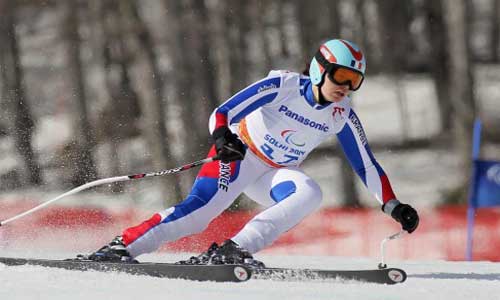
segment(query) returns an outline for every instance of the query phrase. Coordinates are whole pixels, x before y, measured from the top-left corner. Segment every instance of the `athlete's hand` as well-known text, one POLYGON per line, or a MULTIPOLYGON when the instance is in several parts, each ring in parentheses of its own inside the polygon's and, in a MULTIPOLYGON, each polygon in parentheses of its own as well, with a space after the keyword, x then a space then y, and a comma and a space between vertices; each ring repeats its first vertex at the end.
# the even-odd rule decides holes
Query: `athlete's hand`
POLYGON ((232 161, 241 160, 244 158, 246 152, 246 148, 242 142, 236 134, 232 133, 228 127, 224 126, 215 129, 212 135, 214 142, 218 158, 224 163, 228 163, 232 161))
POLYGON ((407 231, 408 233, 412 233, 418 227, 419 221, 419 217, 415 209, 409 205, 401 203, 398 200, 394 199, 389 201, 382 206, 382 210, 386 213, 390 215, 397 221, 402 225, 402 229, 407 231))

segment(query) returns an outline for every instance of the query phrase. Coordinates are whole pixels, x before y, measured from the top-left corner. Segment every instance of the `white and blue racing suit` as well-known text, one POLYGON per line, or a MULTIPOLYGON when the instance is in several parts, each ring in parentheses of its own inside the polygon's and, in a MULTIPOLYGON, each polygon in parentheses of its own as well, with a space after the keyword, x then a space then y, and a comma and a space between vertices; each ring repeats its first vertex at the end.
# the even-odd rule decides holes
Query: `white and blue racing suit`
MULTIPOLYGON (((360 121, 351 107, 351 99, 347 97, 338 102, 319 105, 314 99, 311 82, 307 76, 287 71, 271 71, 267 77, 243 89, 217 108, 210 118, 210 130, 223 126, 229 126, 249 148, 244 159, 226 164, 219 161, 205 164, 200 171, 189 195, 180 204, 155 214, 150 218, 137 226, 126 229, 122 235, 128 251, 133 257, 156 250, 163 243, 203 231, 212 219, 221 213, 243 192, 267 209, 258 214, 232 239, 242 247, 254 253, 269 245, 283 233, 295 226, 304 218, 318 208, 322 199, 322 193, 317 183, 304 173, 299 166, 309 153, 328 137, 336 135, 353 168, 370 191, 381 204, 396 198, 386 175, 371 153, 360 121)), ((216 154, 213 147, 208 156, 216 154)))

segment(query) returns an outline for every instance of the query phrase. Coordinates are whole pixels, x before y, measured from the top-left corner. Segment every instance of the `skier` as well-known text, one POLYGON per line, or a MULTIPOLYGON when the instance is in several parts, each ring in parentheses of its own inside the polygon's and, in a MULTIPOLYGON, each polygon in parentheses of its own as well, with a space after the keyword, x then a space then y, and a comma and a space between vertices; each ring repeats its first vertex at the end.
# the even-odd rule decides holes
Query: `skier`
POLYGON ((401 203, 394 194, 387 176, 372 154, 360 121, 351 106, 350 92, 358 90, 363 82, 366 66, 365 57, 356 44, 342 39, 332 39, 321 45, 310 64, 308 75, 285 71, 271 71, 267 77, 243 89, 217 108, 210 118, 209 127, 215 144, 207 155, 217 155, 220 160, 205 164, 201 169, 188 196, 180 204, 155 214, 150 218, 137 226, 128 228, 106 245, 85 258, 97 261, 132 261, 136 256, 154 251, 166 242, 203 231, 212 219, 224 211, 242 192, 266 208, 245 225, 239 233, 219 246, 215 243, 205 252, 180 263, 186 264, 229 263, 244 263, 256 266, 264 266, 251 255, 273 243, 279 236, 293 227, 318 208, 322 199, 322 193, 319 185, 298 167, 309 153, 328 137, 336 135, 350 163, 368 189, 380 203, 383 211, 401 224, 403 229, 410 233, 417 228, 419 221, 418 213, 410 205, 401 203))

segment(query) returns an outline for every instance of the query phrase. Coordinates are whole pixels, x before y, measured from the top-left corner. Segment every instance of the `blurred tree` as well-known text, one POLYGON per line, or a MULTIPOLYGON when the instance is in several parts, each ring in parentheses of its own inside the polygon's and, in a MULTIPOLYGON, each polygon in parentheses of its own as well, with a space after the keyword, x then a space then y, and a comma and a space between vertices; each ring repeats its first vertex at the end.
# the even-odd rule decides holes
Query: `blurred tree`
POLYGON ((339 156, 340 160, 341 178, 340 177, 343 195, 341 196, 342 206, 347 207, 359 207, 363 206, 360 200, 359 195, 356 189, 356 177, 354 172, 345 154, 341 150, 339 156))
POLYGON ((316 20, 317 20, 317 14, 318 10, 316 5, 311 4, 315 2, 312 2, 297 0, 294 2, 295 8, 295 15, 298 22, 299 36, 301 51, 301 59, 299 60, 305 64, 309 63, 310 58, 314 55, 317 47, 321 44, 320 38, 318 35, 316 20))
POLYGON ((332 38, 339 38, 340 36, 341 21, 339 9, 339 1, 335 0, 326 0, 304 1, 297 0, 294 2, 296 10, 296 16, 299 23, 299 32, 302 51, 302 61, 308 63, 310 58, 314 55, 317 47, 323 42, 332 38))
MULTIPOLYGON (((274 19, 276 25, 274 25, 277 29, 279 36, 279 42, 280 48, 279 54, 284 58, 288 58, 290 55, 290 50, 287 45, 288 45, 287 36, 287 25, 288 27, 285 11, 287 7, 287 1, 283 0, 278 0, 273 2, 275 6, 275 13, 276 15, 274 19)), ((293 6, 293 1, 292 4, 293 6)))
POLYGON ((500 60, 500 0, 493 0, 493 5, 491 15, 491 50, 492 60, 497 64, 500 60))
POLYGON ((96 144, 95 137, 93 133, 93 129, 90 124, 85 87, 85 79, 81 56, 81 39, 79 31, 79 12, 85 9, 84 5, 78 0, 61 2, 64 9, 64 19, 62 27, 63 40, 66 44, 67 53, 68 81, 73 87, 71 90, 71 96, 75 102, 74 111, 75 131, 75 139, 72 141, 73 145, 67 149, 71 149, 70 160, 73 165, 71 181, 73 185, 81 185, 91 180, 95 180, 97 176, 97 172, 93 156, 93 150, 96 144))
MULTIPOLYGON (((105 105, 101 110, 97 121, 96 134, 100 143, 109 145, 110 155, 106 160, 113 175, 124 173, 121 166, 119 148, 123 141, 140 135, 139 121, 142 114, 137 93, 133 86, 130 71, 133 57, 125 44, 128 33, 122 21, 128 16, 123 16, 118 5, 118 1, 94 1, 89 3, 92 7, 93 16, 91 18, 97 20, 93 25, 97 27, 95 31, 100 33, 100 42, 97 50, 102 54, 102 63, 105 85, 108 97, 105 105)), ((116 183, 112 185, 112 192, 122 192, 124 183, 116 183)))
POLYGON ((226 24, 226 6, 230 1, 208 1, 205 3, 211 3, 211 5, 207 7, 209 13, 208 20, 208 24, 212 31, 211 34, 211 38, 213 43, 211 46, 214 62, 216 66, 216 89, 218 92, 218 98, 217 105, 231 96, 231 76, 230 63, 228 58, 230 54, 229 35, 229 30, 226 24))
POLYGON ((249 84, 250 78, 248 70, 250 63, 248 50, 249 46, 248 42, 250 31, 250 17, 249 12, 250 2, 240 0, 235 1, 227 1, 225 9, 225 22, 227 30, 226 31, 228 42, 228 53, 230 76, 230 92, 232 96, 234 94, 249 84))
POLYGON ((319 27, 321 34, 320 38, 323 39, 339 38, 341 30, 341 16, 339 8, 339 0, 334 1, 330 0, 324 0, 319 3, 318 9, 327 13, 327 18, 321 18, 321 23, 320 21, 319 27))
POLYGON ((382 45, 380 36, 381 34, 381 22, 377 17, 377 5, 375 0, 356 0, 353 4, 357 13, 359 16, 360 29, 359 34, 362 38, 358 42, 365 54, 367 62, 367 74, 376 74, 380 72, 381 58, 381 49, 382 45))
POLYGON ((35 125, 25 93, 23 69, 21 64, 18 37, 16 33, 16 11, 17 7, 14 1, 6 0, 0 0, 0 65, 3 84, 2 91, 2 99, 7 102, 5 106, 8 111, 4 114, 9 120, 8 128, 9 133, 14 139, 16 149, 22 158, 24 165, 23 177, 26 178, 25 183, 33 185, 40 185, 42 182, 40 165, 38 165, 32 143, 32 137, 35 129, 35 125))
POLYGON ((450 79, 451 84, 448 86, 452 107, 452 125, 453 145, 460 157, 462 174, 462 182, 453 195, 448 201, 456 203, 466 203, 466 188, 471 166, 472 130, 474 119, 476 116, 476 105, 474 95, 474 81, 471 61, 470 38, 470 15, 467 13, 471 4, 469 0, 443 0, 447 30, 447 35, 449 43, 449 55, 450 59, 449 66, 450 79))
POLYGON ((410 117, 406 103, 407 102, 405 93, 404 84, 402 80, 404 72, 406 68, 408 54, 411 52, 409 36, 410 36, 409 28, 410 16, 409 3, 405 1, 395 0, 377 1, 380 20, 381 20, 382 54, 381 60, 382 60, 381 68, 389 75, 392 85, 395 89, 397 101, 398 101, 403 142, 409 141, 409 127, 410 117))
POLYGON ((451 71, 449 67, 450 59, 450 50, 447 35, 447 28, 445 24, 443 6, 442 0, 425 0, 425 7, 427 23, 427 35, 429 38, 430 49, 429 58, 430 70, 433 80, 437 98, 437 103, 439 108, 440 122, 442 135, 446 136, 450 134, 452 125, 450 112, 452 108, 451 99, 449 94, 451 81, 449 72, 451 71))
MULTIPOLYGON (((118 1, 120 9, 123 18, 122 27, 125 32, 131 34, 135 44, 130 43, 126 44, 126 48, 131 49, 136 49, 135 54, 136 62, 140 67, 140 74, 137 75, 136 84, 137 88, 141 92, 140 102, 141 110, 145 113, 142 119, 144 122, 143 133, 152 151, 153 168, 159 169, 172 168, 176 163, 170 147, 171 143, 168 135, 166 126, 167 122, 166 117, 166 98, 164 92, 164 75, 161 71, 159 65, 159 59, 156 52, 157 47, 154 39, 140 12, 137 2, 133 0, 126 0, 122 1, 118 1), (140 80, 144 82, 137 82, 140 80)), ((163 204, 167 206, 171 206, 177 203, 181 198, 181 189, 179 176, 166 176, 156 181, 161 183, 160 187, 165 196, 163 204)))
POLYGON ((273 4, 268 1, 256 0, 252 0, 249 9, 249 20, 251 24, 251 27, 255 29, 256 33, 256 44, 258 44, 260 49, 259 61, 254 63, 259 66, 259 77, 265 76, 269 71, 272 67, 271 46, 269 42, 267 36, 269 23, 268 20, 271 17, 272 11, 274 8, 273 4))
POLYGON ((194 91, 195 97, 191 100, 195 102, 193 114, 197 116, 193 121, 198 123, 195 127, 199 129, 199 151, 200 155, 208 150, 211 144, 209 140, 208 121, 211 113, 218 105, 217 81, 220 79, 217 76, 217 68, 213 51, 215 43, 214 34, 209 26, 208 9, 204 0, 193 0, 191 9, 190 20, 193 25, 188 27, 190 39, 189 40, 190 47, 193 51, 193 72, 191 75, 191 81, 195 87, 194 91))
MULTIPOLYGON (((182 140, 182 160, 187 161, 194 160, 206 154, 207 149, 199 146, 207 143, 200 137, 207 131, 206 120, 203 128, 196 127, 198 126, 197 116, 194 115, 197 110, 198 101, 195 90, 198 86, 198 81, 201 76, 201 72, 206 71, 201 68, 193 49, 189 28, 183 24, 193 24, 188 15, 191 11, 193 6, 192 0, 183 1, 169 0, 165 0, 163 3, 166 9, 166 20, 168 31, 165 32, 168 42, 168 55, 171 62, 170 83, 175 92, 171 101, 172 105, 176 107, 180 112, 180 127, 186 129, 179 132, 182 140)), ((181 175, 187 193, 188 186, 194 181, 195 174, 192 172, 188 172, 181 175)))
POLYGON ((367 0, 355 0, 354 5, 358 8, 359 20, 361 29, 360 34, 361 38, 359 42, 358 41, 359 46, 363 49, 367 62, 370 61, 370 70, 372 67, 372 60, 374 63, 373 52, 369 50, 371 49, 368 34, 368 24, 366 12, 366 6, 367 0))

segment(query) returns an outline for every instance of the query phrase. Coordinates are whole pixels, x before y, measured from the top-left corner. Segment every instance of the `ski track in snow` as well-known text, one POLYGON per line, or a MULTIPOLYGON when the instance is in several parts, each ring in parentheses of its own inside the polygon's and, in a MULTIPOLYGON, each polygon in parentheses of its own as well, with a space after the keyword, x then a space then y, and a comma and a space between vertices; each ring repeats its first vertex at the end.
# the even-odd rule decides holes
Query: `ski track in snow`
MULTIPOLYGON (((500 263, 479 262, 411 261, 389 261, 389 266, 402 268, 409 274, 406 283, 391 286, 354 282, 327 281, 315 282, 283 282, 260 280, 252 280, 242 283, 195 282, 185 280, 165 279, 116 273, 101 273, 93 271, 81 272, 30 266, 22 266, 10 267, 0 264, 0 299, 134 299, 157 297, 168 299, 201 299, 205 300, 214 299, 347 299, 455 299, 498 299, 500 292, 500 263)), ((331 269, 368 269, 376 267, 378 261, 360 258, 305 256, 273 256, 255 255, 270 266, 277 267, 293 267, 331 269)), ((65 258, 74 256, 74 254, 21 253, 17 252, 0 251, 0 256, 50 258, 65 258)), ((171 262, 188 257, 190 254, 152 254, 139 257, 143 261, 171 262)))

